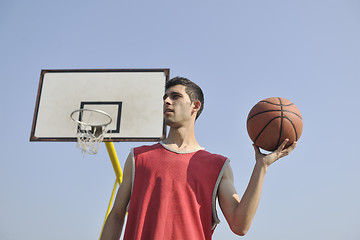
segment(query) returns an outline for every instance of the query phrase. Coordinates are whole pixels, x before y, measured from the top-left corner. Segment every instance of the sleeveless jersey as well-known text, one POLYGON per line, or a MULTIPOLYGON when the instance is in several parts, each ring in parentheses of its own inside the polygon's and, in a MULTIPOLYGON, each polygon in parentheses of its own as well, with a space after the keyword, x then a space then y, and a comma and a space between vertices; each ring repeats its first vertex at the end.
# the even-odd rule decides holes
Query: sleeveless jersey
POLYGON ((193 152, 183 152, 179 153, 167 148, 158 142, 157 144, 150 146, 144 146, 132 149, 133 159, 133 178, 132 191, 129 205, 127 221, 124 237, 124 240, 164 240, 172 239, 179 240, 194 240, 211 239, 214 230, 216 225, 219 221, 216 212, 216 205, 217 189, 228 159, 222 156, 210 153, 204 150, 200 150, 193 152))

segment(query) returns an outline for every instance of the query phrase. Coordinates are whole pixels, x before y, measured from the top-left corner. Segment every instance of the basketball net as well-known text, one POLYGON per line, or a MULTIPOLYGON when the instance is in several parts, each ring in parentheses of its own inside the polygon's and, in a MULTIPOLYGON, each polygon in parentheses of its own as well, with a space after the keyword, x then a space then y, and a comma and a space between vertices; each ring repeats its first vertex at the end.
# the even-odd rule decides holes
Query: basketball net
POLYGON ((93 155, 98 153, 100 145, 103 141, 105 136, 108 132, 107 128, 112 121, 112 118, 106 113, 100 110, 90 109, 80 109, 74 111, 70 116, 72 120, 76 123, 77 131, 76 135, 77 137, 77 148, 81 149, 83 155, 89 154, 93 155), (78 118, 74 118, 74 114, 78 113, 78 118))
MULTIPOLYGON (((89 130, 79 130, 77 133, 77 148, 81 149, 83 155, 86 155, 87 153, 92 155, 97 154, 100 147, 100 145, 103 141, 104 137, 107 132, 106 127, 96 127, 89 130)), ((79 124, 79 128, 85 126, 83 125, 79 124)))

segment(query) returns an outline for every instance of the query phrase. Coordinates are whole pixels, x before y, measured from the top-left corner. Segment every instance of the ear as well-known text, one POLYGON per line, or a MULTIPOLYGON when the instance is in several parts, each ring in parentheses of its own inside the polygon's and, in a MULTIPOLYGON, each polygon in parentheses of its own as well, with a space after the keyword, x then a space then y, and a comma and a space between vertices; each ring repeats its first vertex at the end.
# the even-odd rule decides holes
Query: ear
POLYGON ((200 109, 201 105, 201 102, 198 100, 197 100, 193 102, 193 106, 194 106, 192 111, 193 113, 197 113, 200 109))

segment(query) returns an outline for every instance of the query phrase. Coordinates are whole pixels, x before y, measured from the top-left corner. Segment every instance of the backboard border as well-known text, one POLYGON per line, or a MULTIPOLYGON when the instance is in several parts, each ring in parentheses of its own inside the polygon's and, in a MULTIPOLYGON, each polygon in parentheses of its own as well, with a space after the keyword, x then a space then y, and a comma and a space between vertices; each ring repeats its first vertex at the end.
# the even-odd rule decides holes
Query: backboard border
MULTIPOLYGON (((92 73, 101 72, 163 72, 165 75, 165 83, 169 81, 170 75, 170 68, 156 68, 154 69, 42 69, 40 74, 40 78, 38 87, 32 125, 30 137, 30 141, 45 142, 77 142, 77 137, 69 138, 62 138, 36 137, 35 134, 36 124, 41 96, 43 84, 44 77, 46 73, 65 73, 70 72, 68 73, 75 72, 94 72, 92 73)), ((147 138, 140 137, 142 138, 124 138, 118 137, 104 138, 104 142, 155 142, 163 140, 166 136, 167 127, 163 119, 163 130, 161 138, 155 138, 151 137, 147 138)), ((165 93, 165 87, 164 90, 165 93)))

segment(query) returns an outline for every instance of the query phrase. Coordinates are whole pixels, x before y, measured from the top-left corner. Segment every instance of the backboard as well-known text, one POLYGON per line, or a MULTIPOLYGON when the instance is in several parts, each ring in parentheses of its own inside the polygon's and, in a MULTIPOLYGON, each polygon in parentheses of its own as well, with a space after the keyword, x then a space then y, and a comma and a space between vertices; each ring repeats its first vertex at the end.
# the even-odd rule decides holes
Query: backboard
MULTIPOLYGON (((101 70, 42 70, 41 73, 31 132, 30 141, 77 141, 76 135, 79 130, 70 117, 71 113, 76 110, 85 108, 103 111, 110 115, 112 120, 108 128, 109 132, 103 141, 158 141, 164 138, 166 134, 166 128, 163 117, 163 102, 162 98, 164 94, 166 81, 169 81, 169 69, 103 69, 101 70)), ((81 121, 81 115, 79 115, 77 120, 81 121)))

